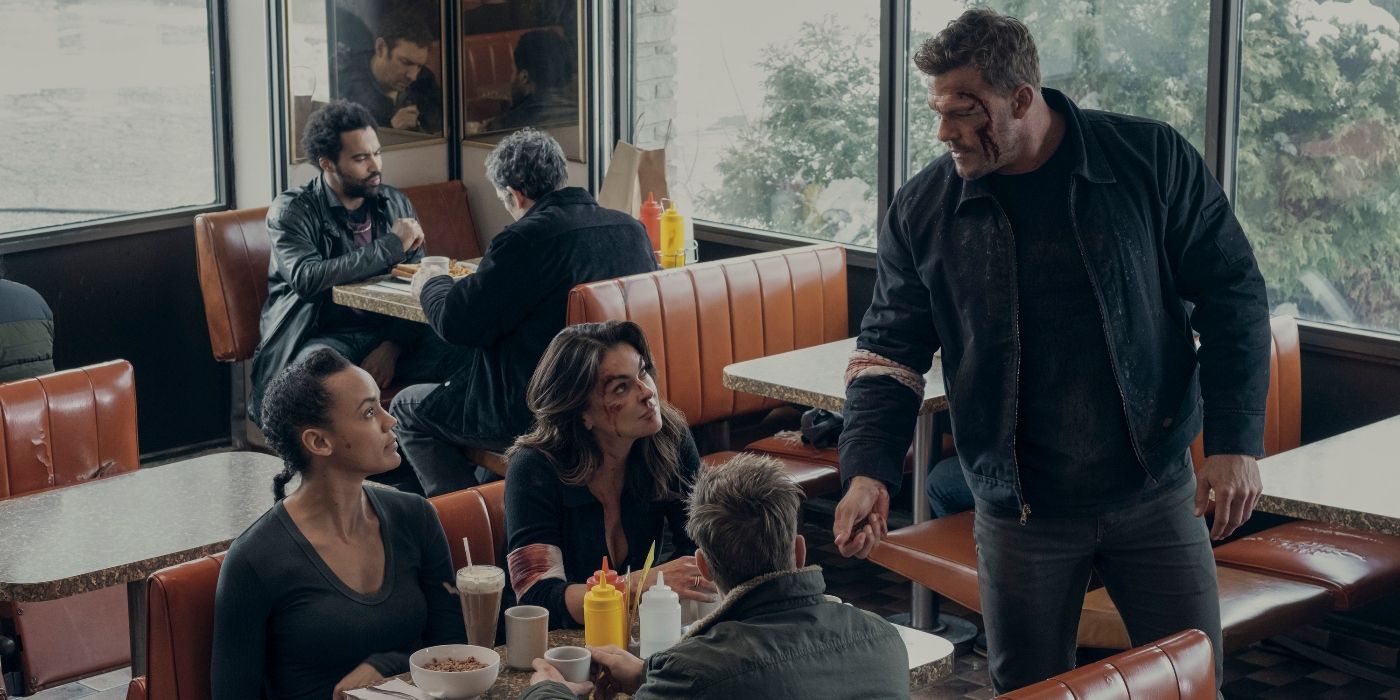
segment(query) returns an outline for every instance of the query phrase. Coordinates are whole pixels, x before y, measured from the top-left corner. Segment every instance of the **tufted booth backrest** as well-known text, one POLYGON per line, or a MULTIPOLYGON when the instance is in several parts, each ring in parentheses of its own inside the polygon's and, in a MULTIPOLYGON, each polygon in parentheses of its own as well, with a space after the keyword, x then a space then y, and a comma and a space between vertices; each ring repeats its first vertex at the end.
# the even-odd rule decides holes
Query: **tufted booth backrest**
MULTIPOLYGON (((153 574, 148 583, 147 640, 148 676, 133 679, 128 688, 127 700, 207 700, 211 695, 210 672, 215 594, 219 572, 224 555, 220 554, 167 568, 153 574)), ((487 485, 443 495, 430 500, 446 533, 455 569, 466 564, 461 542, 464 536, 471 542, 474 562, 504 566, 504 482, 494 482, 487 485)))
MULTIPOLYGON (((260 340, 259 320, 262 308, 268 294, 268 269, 270 254, 270 239, 265 225, 266 207, 201 214, 194 219, 198 272, 213 353, 216 361, 235 362, 250 359, 260 340)), ((412 203, 425 234, 427 249, 435 254, 461 259, 480 257, 482 252, 463 184, 459 180, 404 188, 403 192, 412 203)))
POLYGON ((1207 636, 1199 630, 1188 629, 1153 643, 1138 647, 998 697, 1008 700, 1128 700, 1138 698, 1150 698, 1154 700, 1213 700, 1216 696, 1215 667, 1211 644, 1207 636))
POLYGON ((206 700, 211 697, 211 664, 215 593, 224 554, 217 554, 156 571, 148 580, 147 601, 147 676, 138 679, 145 687, 145 697, 155 700, 206 700))
POLYGON ((576 286, 569 294, 567 324, 630 319, 643 328, 658 368, 658 389, 664 398, 684 413, 692 427, 782 405, 777 401, 732 391, 723 386, 722 371, 729 364, 848 338, 845 250, 837 245, 816 245, 726 259, 576 286))
POLYGON ((135 470, 139 467, 134 373, 129 361, 118 360, 0 385, 0 498, 20 495, 135 470))
POLYGON ((504 481, 497 481, 481 486, 449 493, 428 499, 436 510, 446 534, 455 569, 467 565, 461 542, 464 537, 471 542, 473 563, 494 565, 505 569, 504 481))
MULTIPOLYGON (((1271 333, 1271 349, 1269 363, 1269 381, 1265 420, 1264 449, 1265 457, 1300 447, 1301 443, 1301 354, 1297 322, 1292 316, 1277 316, 1270 319, 1271 333)), ((1204 463, 1203 438, 1199 435, 1191 446, 1193 461, 1198 470, 1204 463)))

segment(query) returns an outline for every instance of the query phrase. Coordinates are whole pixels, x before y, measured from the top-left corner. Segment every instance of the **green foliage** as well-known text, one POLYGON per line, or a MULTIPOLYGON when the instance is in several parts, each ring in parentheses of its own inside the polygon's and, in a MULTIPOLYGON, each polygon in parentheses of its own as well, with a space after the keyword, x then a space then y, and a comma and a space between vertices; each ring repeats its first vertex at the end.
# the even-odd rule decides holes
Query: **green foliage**
POLYGON ((698 200, 702 209, 719 213, 727 222, 831 238, 844 221, 830 219, 832 214, 818 208, 821 192, 834 181, 855 180, 868 186, 867 212, 847 241, 867 245, 874 245, 874 195, 877 167, 878 65, 867 49, 877 38, 871 28, 855 32, 828 17, 819 22, 803 22, 801 38, 790 45, 769 47, 760 65, 768 77, 764 116, 746 127, 727 149, 718 167, 725 180, 719 191, 703 193, 698 200))
POLYGON ((1349 24, 1336 25, 1336 37, 1329 37, 1291 12, 1289 0, 1256 0, 1247 5, 1242 76, 1236 209, 1251 239, 1275 304, 1293 303, 1304 315, 1390 330, 1400 329, 1400 156, 1400 54, 1395 48, 1396 32, 1349 24), (1329 285, 1341 294, 1340 305, 1322 306, 1329 285))
MULTIPOLYGON (((1254 245, 1275 306, 1293 305, 1302 315, 1389 330, 1400 330, 1400 51, 1395 30, 1300 17, 1291 0, 1250 0, 1245 9, 1236 209, 1254 245)), ((803 26, 802 38, 790 45, 769 47, 761 66, 767 73, 767 107, 762 117, 747 126, 719 162, 724 184, 701 197, 701 206, 737 223, 873 245, 878 65, 867 49, 876 36, 871 28, 854 31, 829 18, 803 26), (853 238, 818 204, 833 183, 863 183, 870 201, 868 219, 853 238)), ((1201 151, 1204 145, 1209 0, 1168 0, 1158 3, 1099 0, 1008 0, 991 4, 1026 21, 1037 38, 1045 84, 1063 90, 1081 106, 1160 118, 1176 127, 1201 151)), ((909 86, 908 169, 914 172, 943 153, 922 78, 912 68, 909 86)), ((1400 0, 1373 0, 1375 5, 1396 13, 1400 0)), ((914 32, 911 54, 929 34, 914 32)))

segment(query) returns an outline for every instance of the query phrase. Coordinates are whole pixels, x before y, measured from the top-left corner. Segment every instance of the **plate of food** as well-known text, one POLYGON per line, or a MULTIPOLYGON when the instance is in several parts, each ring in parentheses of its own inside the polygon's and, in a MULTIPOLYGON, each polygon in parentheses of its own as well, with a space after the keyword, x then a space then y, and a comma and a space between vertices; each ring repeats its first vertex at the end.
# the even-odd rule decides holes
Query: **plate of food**
MULTIPOLYGON (((478 265, 474 262, 463 260, 453 260, 449 263, 448 274, 455 279, 459 279, 475 272, 478 265)), ((391 271, 391 276, 396 279, 408 282, 419 269, 419 263, 402 263, 395 266, 391 271)))

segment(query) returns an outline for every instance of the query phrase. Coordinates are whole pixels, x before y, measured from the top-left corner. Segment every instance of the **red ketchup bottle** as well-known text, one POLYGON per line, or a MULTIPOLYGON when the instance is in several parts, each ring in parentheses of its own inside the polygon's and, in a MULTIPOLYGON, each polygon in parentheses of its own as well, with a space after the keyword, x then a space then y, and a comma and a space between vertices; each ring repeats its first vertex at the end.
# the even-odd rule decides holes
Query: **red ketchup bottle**
POLYGON ((640 219, 646 230, 653 251, 660 251, 660 223, 662 212, 662 207, 654 197, 654 193, 649 192, 647 200, 640 206, 640 219))

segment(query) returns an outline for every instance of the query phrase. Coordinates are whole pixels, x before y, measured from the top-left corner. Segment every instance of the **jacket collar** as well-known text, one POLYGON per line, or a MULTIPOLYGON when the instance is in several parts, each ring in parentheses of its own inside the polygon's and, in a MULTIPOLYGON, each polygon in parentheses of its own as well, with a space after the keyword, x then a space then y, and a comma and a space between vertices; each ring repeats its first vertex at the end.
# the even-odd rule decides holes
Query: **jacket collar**
MULTIPOLYGON (((1048 106, 1065 117, 1066 129, 1060 148, 1070 150, 1072 174, 1094 183, 1111 183, 1115 181, 1114 175, 1092 129, 1088 128, 1083 112, 1074 102, 1061 92, 1052 88, 1041 87, 1042 95, 1048 106)), ((987 176, 970 181, 962 180, 962 190, 958 206, 970 200, 994 195, 987 176)))
POLYGON ((565 187, 544 195, 534 202, 531 209, 527 211, 526 215, 539 211, 552 206, 563 206, 583 204, 589 204, 596 205, 594 198, 587 190, 579 187, 565 187))
POLYGON ((824 601, 825 583, 820 566, 812 565, 798 569, 777 571, 754 578, 734 588, 728 593, 719 607, 709 615, 694 622, 686 633, 686 638, 699 636, 721 621, 746 619, 762 612, 771 612, 809 606, 824 601))

